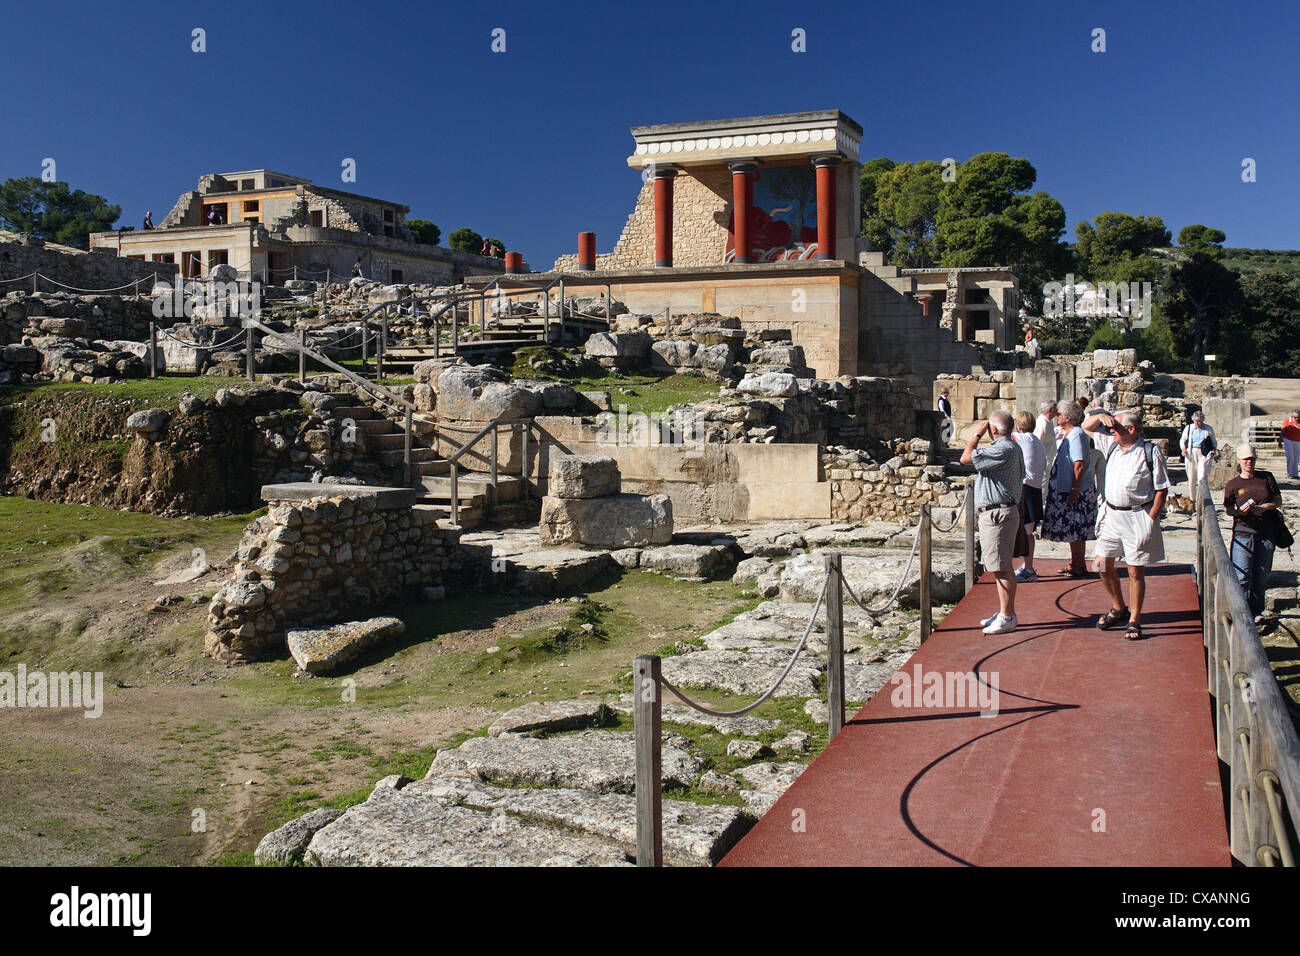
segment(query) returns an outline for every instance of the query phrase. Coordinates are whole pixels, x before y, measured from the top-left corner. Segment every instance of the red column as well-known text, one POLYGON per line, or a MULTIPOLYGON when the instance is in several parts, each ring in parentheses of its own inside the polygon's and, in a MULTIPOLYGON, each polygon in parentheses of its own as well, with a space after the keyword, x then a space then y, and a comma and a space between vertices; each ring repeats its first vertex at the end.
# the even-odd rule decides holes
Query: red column
POLYGON ((504 257, 505 271, 508 275, 518 273, 522 270, 522 257, 521 253, 515 252, 507 252, 504 257))
POLYGON ((731 163, 729 167, 733 176, 733 203, 734 263, 751 263, 750 212, 752 208, 754 174, 756 170, 756 164, 749 161, 731 163))
POLYGON ((815 157, 813 161, 816 171, 818 259, 836 259, 836 231, 838 214, 836 176, 841 157, 837 155, 815 157))
POLYGON ((582 271, 591 271, 595 270, 596 252, 596 238, 594 232, 580 232, 578 236, 578 259, 577 270, 582 271))
POLYGON ((673 180, 678 172, 674 168, 655 168, 653 173, 654 179, 655 241, 655 267, 671 267, 673 263, 672 246, 673 220, 673 180))

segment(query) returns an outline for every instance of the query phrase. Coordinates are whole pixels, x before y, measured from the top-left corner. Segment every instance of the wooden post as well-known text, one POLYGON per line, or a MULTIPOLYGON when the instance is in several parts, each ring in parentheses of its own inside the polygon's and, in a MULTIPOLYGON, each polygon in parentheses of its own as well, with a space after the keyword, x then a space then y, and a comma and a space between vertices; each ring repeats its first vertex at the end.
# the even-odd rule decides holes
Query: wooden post
POLYGON ((377 369, 376 380, 381 380, 384 376, 384 357, 387 332, 388 310, 386 306, 384 310, 381 314, 381 319, 376 351, 377 369))
POLYGON ((565 338, 565 302, 564 279, 561 277, 558 284, 559 285, 560 333, 559 345, 563 346, 565 338))
POLYGON ((638 866, 662 866, 662 763, 660 658, 655 655, 635 658, 633 671, 634 677, 633 702, 635 746, 635 784, 637 828, 636 861, 638 866))
POLYGON ((254 331, 251 326, 246 329, 246 357, 247 377, 250 382, 256 380, 254 336, 254 331))
POLYGON ((151 322, 149 326, 150 341, 149 352, 149 359, 150 363, 149 374, 149 378, 156 378, 157 358, 157 328, 156 323, 151 322))
POLYGON ((435 359, 440 358, 440 333, 439 322, 437 316, 433 316, 433 332, 435 355, 435 359))
POLYGON ((299 379, 300 383, 305 384, 306 372, 306 355, 307 333, 305 329, 300 329, 300 336, 299 367, 299 379))
POLYGON ((494 426, 491 431, 491 449, 490 480, 494 491, 498 483, 499 427, 500 426, 494 426))
POLYGON ((452 462, 449 469, 450 485, 450 494, 451 524, 459 526, 458 513, 459 509, 458 492, 458 467, 456 463, 452 462))
POLYGON ((521 469, 521 477, 522 481, 520 490, 521 500, 528 500, 529 494, 529 479, 531 472, 528 459, 529 445, 529 422, 524 422, 520 424, 521 430, 521 454, 522 458, 521 469))
POLYGON ((932 603, 932 531, 931 504, 922 504, 919 534, 920 586, 919 598, 921 626, 921 642, 923 643, 930 637, 933 628, 932 603))
POLYGON ((452 309, 452 330, 453 334, 452 349, 452 356, 458 354, 459 322, 459 312, 457 304, 453 304, 452 309))
POLYGON ((543 293, 544 325, 544 336, 543 343, 549 345, 550 343, 550 337, 549 333, 550 323, 550 304, 549 293, 543 293))
POLYGON ((363 318, 360 328, 361 354, 361 370, 363 375, 366 371, 368 356, 367 336, 368 328, 368 322, 363 318))
POLYGON ((606 322, 612 324, 612 313, 611 315, 612 303, 611 288, 609 283, 607 281, 606 286, 605 300, 606 316, 606 322))
POLYGON ((826 594, 828 677, 827 685, 829 718, 829 740, 833 740, 843 727, 845 718, 845 702, 843 640, 842 573, 842 555, 837 552, 826 556, 825 563, 827 578, 826 594))
POLYGON ((412 487, 414 483, 412 471, 412 444, 413 414, 411 408, 406 408, 405 414, 404 456, 405 478, 407 487, 412 487))
POLYGON ((975 538, 976 518, 974 500, 974 487, 972 483, 966 487, 965 515, 965 593, 969 593, 973 589, 976 577, 975 572, 975 538))

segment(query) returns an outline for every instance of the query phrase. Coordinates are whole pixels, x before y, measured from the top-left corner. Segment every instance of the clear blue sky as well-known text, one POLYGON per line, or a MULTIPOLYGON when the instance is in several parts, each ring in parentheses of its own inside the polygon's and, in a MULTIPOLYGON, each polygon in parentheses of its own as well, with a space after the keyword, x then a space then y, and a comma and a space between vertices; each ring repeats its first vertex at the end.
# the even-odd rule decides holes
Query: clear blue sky
POLYGON ((157 220, 205 172, 267 167, 404 204, 448 233, 463 224, 503 240, 539 267, 576 248, 576 233, 593 228, 601 252, 609 251, 626 221, 641 180, 625 163, 635 125, 830 108, 842 109, 863 125, 862 158, 941 159, 995 149, 1032 160, 1039 184, 1064 203, 1070 240, 1075 222, 1107 210, 1160 215, 1173 231, 1196 221, 1224 229, 1228 246, 1300 248, 1300 126, 1297 122, 1299 4, 1292 2, 1016 2, 594 3, 285 3, 9 3, 0 113, 0 178, 39 174, 44 157, 56 159, 58 178, 123 206, 122 225, 137 225, 148 208, 157 220), (356 185, 339 181, 344 157, 357 160, 356 185), (191 53, 191 29, 206 29, 207 53, 191 53), (489 51, 494 27, 507 30, 506 53, 489 51), (1089 50, 1094 27, 1106 29, 1107 53, 1089 50), (1256 159, 1258 182, 1240 181, 1244 157, 1256 159), (791 30, 807 31, 807 53, 791 52, 791 30))

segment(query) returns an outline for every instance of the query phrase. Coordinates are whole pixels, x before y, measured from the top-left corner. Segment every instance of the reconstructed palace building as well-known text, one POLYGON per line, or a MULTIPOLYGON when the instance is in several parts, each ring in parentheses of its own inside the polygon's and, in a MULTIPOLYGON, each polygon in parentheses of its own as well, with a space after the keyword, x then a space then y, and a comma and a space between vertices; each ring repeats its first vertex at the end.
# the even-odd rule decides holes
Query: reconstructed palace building
POLYGON ((127 258, 178 265, 184 277, 204 277, 218 264, 231 265, 244 277, 278 281, 300 274, 303 278, 349 277, 359 258, 363 275, 385 282, 455 283, 473 275, 495 275, 504 272, 503 260, 414 242, 405 221, 409 208, 405 205, 314 185, 310 180, 264 169, 204 175, 194 190, 183 194, 154 230, 100 232, 91 235, 91 249, 109 250, 127 258))
POLYGON ((987 349, 1011 349, 1019 338, 1017 277, 1007 268, 904 270, 891 266, 861 238, 860 165, 862 126, 839 110, 633 127, 633 150, 625 162, 641 172, 643 183, 630 218, 610 253, 597 256, 591 247, 555 261, 553 272, 590 274, 593 292, 610 282, 613 295, 634 311, 715 312, 739 316, 746 327, 788 329, 819 376, 896 374, 926 389, 936 373, 980 369, 987 349))

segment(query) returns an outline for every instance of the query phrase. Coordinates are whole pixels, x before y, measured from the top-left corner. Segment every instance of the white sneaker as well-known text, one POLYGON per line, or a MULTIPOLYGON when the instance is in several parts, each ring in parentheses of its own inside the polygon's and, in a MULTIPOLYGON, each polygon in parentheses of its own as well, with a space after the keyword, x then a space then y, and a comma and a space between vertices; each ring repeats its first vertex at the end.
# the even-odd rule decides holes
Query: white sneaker
POLYGON ((1017 619, 1016 615, 1004 616, 999 613, 996 620, 992 621, 989 625, 983 628, 983 633, 987 635, 991 635, 1007 633, 1015 631, 1017 626, 1017 619))
POLYGON ((982 629, 989 626, 999 619, 1002 616, 1000 612, 995 612, 992 616, 982 619, 979 623, 982 629))

